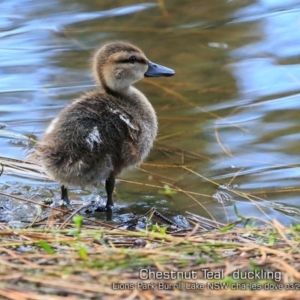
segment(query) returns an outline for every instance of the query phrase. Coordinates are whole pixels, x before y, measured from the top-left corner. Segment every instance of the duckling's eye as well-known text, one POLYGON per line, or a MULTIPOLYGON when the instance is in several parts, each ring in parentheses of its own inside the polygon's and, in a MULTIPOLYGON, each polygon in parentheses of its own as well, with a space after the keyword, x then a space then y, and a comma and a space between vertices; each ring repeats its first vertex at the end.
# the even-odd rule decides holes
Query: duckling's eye
POLYGON ((132 57, 129 57, 128 61, 133 64, 134 63, 138 60, 137 59, 135 56, 130 56, 132 57))

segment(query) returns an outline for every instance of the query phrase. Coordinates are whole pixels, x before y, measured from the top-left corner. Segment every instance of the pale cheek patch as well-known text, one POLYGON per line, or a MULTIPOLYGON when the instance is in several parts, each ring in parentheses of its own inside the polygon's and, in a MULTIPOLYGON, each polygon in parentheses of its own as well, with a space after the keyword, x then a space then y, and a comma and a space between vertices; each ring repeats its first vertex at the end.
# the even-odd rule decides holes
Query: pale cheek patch
POLYGON ((98 130, 97 126, 95 126, 92 131, 91 131, 86 139, 86 141, 92 151, 94 147, 94 143, 99 144, 102 142, 101 137, 100 139, 100 134, 98 130))
POLYGON ((123 71, 122 69, 116 69, 115 72, 115 77, 118 79, 120 79, 122 75, 123 71))

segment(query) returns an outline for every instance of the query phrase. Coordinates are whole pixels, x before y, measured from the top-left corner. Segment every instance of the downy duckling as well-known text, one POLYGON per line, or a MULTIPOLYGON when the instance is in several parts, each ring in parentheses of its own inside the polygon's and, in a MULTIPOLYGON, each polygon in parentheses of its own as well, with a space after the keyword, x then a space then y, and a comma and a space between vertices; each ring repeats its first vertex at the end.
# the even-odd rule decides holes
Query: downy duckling
POLYGON ((94 76, 100 88, 88 92, 63 109, 58 116, 49 125, 42 138, 36 145, 31 156, 35 160, 39 160, 46 172, 52 179, 61 183, 61 198, 67 206, 71 203, 68 197, 67 185, 78 185, 82 188, 88 185, 96 185, 104 181, 107 195, 106 209, 111 210, 113 203, 113 193, 116 176, 124 170, 139 164, 146 158, 152 146, 157 133, 157 120, 155 112, 151 104, 141 92, 131 85, 145 77, 173 76, 175 72, 173 70, 149 61, 143 52, 135 46, 126 42, 111 42, 101 47, 94 56, 93 65, 94 76))

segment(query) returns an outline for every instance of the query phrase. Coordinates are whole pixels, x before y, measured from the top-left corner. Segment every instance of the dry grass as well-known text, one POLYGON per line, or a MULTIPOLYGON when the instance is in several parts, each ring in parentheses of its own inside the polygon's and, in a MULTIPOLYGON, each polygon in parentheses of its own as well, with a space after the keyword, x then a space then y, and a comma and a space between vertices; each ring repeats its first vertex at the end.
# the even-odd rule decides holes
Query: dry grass
POLYGON ((49 220, 38 224, 39 228, 13 229, 1 225, 0 264, 0 291, 1 299, 110 299, 200 299, 210 298, 218 299, 298 299, 300 295, 300 270, 299 226, 287 228, 275 221, 258 226, 255 219, 247 220, 241 219, 220 229, 206 230, 202 228, 202 218, 189 214, 194 225, 194 229, 177 231, 168 229, 170 233, 166 233, 164 229, 156 226, 149 230, 139 230, 133 231, 123 230, 104 224, 95 226, 78 216, 68 222, 64 222, 64 229, 58 221, 63 217, 66 219, 65 213, 57 211, 55 216, 49 216, 49 220), (178 278, 161 280, 141 278, 140 269, 169 273, 173 270, 178 278), (195 279, 181 278, 179 272, 193 272, 195 279), (215 279, 205 278, 203 269, 213 272, 215 279), (255 271, 258 275, 256 279, 248 279, 255 271), (248 224, 246 227, 236 227, 239 223, 245 225, 246 220, 248 224), (220 288, 219 283, 223 283, 226 287, 220 288), (162 283, 168 284, 162 288, 159 288, 162 283), (197 289, 191 289, 193 285, 197 284, 197 289), (237 275, 237 271, 247 275, 237 275))
MULTIPOLYGON (((225 225, 188 212, 188 219, 192 225, 192 229, 178 230, 172 226, 160 225, 148 226, 146 230, 137 228, 132 232, 107 223, 75 215, 76 211, 66 211, 60 208, 50 208, 45 204, 21 197, 0 192, 1 195, 39 206, 49 213, 37 216, 26 229, 13 229, 2 223, 0 234, 0 299, 38 300, 46 299, 200 299, 210 298, 215 299, 298 299, 300 295, 300 271, 299 234, 300 226, 285 227, 276 221, 267 221, 243 217, 236 213, 239 218, 236 222, 225 225), (173 279, 141 279, 141 269, 152 270, 158 277, 161 271, 170 275, 173 270, 173 279), (193 277, 182 277, 180 271, 193 277)), ((17 160, 2 157, 0 161, 5 170, 44 178, 37 166, 17 160)), ((188 197, 194 197, 193 193, 177 188, 177 192, 187 193, 188 197)), ((151 212, 147 220, 154 218, 151 212)), ((194 172, 187 167, 183 166, 189 172, 194 172)))

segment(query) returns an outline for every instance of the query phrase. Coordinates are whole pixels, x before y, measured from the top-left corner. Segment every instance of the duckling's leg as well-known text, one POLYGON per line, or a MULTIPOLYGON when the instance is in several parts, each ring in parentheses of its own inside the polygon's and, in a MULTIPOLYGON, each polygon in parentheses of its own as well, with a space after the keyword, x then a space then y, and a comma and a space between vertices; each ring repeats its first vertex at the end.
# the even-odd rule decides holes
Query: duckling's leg
POLYGON ((107 199, 106 208, 109 210, 111 210, 114 205, 113 200, 113 196, 112 196, 114 188, 115 182, 115 180, 114 175, 110 175, 110 176, 106 181, 105 187, 107 195, 107 199))
POLYGON ((70 201, 68 196, 68 192, 67 188, 63 185, 61 187, 61 198, 68 207, 70 205, 70 201))

